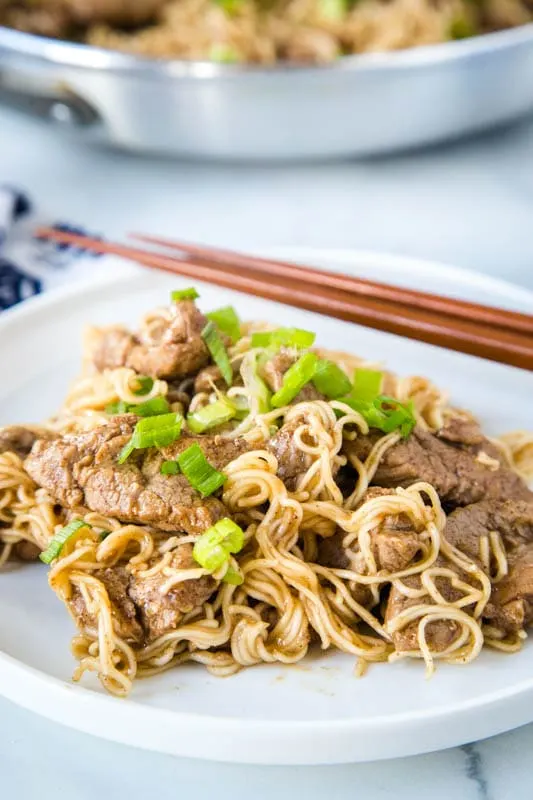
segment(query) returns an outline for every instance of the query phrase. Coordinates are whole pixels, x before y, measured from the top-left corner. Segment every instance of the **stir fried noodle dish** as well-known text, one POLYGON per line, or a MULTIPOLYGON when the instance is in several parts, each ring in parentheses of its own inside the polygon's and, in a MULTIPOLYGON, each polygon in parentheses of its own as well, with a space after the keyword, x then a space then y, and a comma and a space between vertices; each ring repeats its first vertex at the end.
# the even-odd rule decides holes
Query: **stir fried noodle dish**
POLYGON ((9 426, 0 431, 0 563, 5 569, 36 558, 47 564, 49 585, 66 607, 78 628, 71 647, 77 662, 75 681, 91 670, 111 694, 127 695, 134 681, 194 660, 219 677, 265 662, 296 663, 311 650, 337 649, 351 656, 356 676, 375 663, 420 658, 431 675, 438 660, 467 665, 487 646, 511 653, 521 648, 533 616, 533 495, 526 482, 533 472, 533 436, 519 430, 497 440, 487 437, 472 414, 449 405, 445 394, 424 377, 400 377, 356 356, 319 349, 312 331, 243 323, 229 305, 205 315, 197 308, 195 289, 173 291, 170 306, 147 314, 135 333, 118 326, 87 330, 82 370, 57 414, 41 425, 9 426))

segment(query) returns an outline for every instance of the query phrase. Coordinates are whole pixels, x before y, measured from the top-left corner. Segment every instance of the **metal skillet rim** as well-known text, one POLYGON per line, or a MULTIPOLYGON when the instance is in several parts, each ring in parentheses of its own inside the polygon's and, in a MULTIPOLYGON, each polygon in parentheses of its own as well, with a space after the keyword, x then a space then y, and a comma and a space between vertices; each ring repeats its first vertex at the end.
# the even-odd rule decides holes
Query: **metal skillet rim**
POLYGON ((518 27, 485 34, 460 41, 447 42, 395 51, 359 54, 345 57, 329 64, 308 65, 283 62, 267 66, 254 64, 223 64, 205 61, 153 59, 92 46, 86 44, 52 39, 0 26, 0 50, 18 56, 33 57, 52 65, 94 70, 105 70, 111 73, 162 80, 173 80, 177 78, 201 79, 236 78, 244 75, 267 76, 286 73, 325 74, 329 72, 378 72, 393 69, 412 69, 462 60, 528 43, 533 43, 533 22, 518 27))

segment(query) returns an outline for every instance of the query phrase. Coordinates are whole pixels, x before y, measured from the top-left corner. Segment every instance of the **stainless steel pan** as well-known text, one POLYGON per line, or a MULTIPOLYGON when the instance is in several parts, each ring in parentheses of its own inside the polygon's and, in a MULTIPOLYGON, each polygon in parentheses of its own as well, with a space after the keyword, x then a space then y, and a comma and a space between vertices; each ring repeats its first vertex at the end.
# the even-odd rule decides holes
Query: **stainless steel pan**
POLYGON ((269 68, 180 61, 166 62, 152 61, 72 43, 55 41, 0 28, 0 100, 51 122, 76 129, 80 136, 135 150, 147 150, 187 156, 233 159, 302 159, 374 154, 427 144, 481 130, 520 117, 533 110, 533 24, 519 28, 456 42, 392 53, 346 57, 329 66, 304 67, 281 65, 269 68))

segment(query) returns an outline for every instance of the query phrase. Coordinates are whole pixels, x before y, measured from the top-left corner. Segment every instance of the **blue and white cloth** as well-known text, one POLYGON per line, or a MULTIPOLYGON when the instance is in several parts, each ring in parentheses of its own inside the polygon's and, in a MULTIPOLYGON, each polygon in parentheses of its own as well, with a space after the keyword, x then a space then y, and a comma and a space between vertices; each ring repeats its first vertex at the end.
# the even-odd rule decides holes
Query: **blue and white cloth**
POLYGON ((89 234, 84 228, 61 221, 40 220, 34 211, 32 202, 24 191, 14 187, 0 184, 0 310, 7 309, 27 298, 71 280, 90 276, 94 272, 95 262, 101 257, 71 245, 57 244, 35 238, 35 231, 39 224, 43 224, 74 233, 89 234))

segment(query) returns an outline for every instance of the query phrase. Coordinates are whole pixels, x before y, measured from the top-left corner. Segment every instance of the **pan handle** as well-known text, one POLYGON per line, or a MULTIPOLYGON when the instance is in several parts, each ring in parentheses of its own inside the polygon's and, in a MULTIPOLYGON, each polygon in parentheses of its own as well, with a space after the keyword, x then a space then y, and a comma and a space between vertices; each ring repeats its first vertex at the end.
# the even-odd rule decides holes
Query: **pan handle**
POLYGON ((8 69, 2 70, 0 65, 0 103, 9 107, 23 112, 33 117, 45 120, 68 127, 85 128, 91 127, 101 122, 101 118, 92 105, 78 95, 63 83, 58 81, 50 82, 43 81, 42 77, 25 75, 17 71, 8 69))

